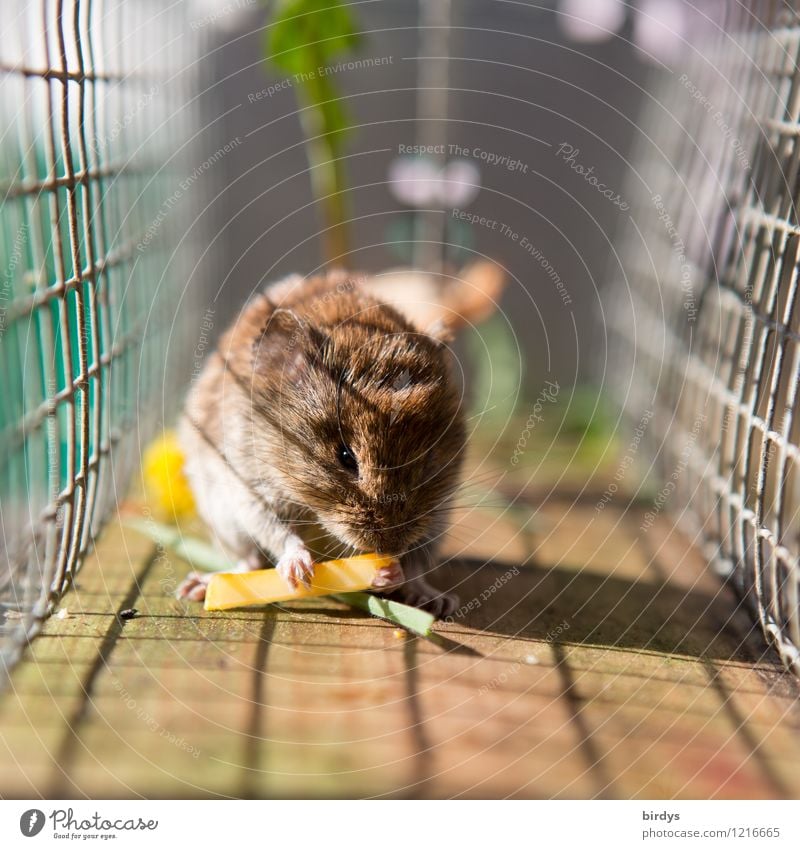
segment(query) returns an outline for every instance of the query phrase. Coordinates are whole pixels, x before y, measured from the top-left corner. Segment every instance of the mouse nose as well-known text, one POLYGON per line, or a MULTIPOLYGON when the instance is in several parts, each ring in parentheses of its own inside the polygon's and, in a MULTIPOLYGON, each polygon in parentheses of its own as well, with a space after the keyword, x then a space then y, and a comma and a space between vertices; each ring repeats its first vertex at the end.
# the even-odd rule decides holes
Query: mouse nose
POLYGON ((398 555, 403 552, 402 546, 401 535, 395 531, 376 528, 370 528, 362 531, 361 536, 367 550, 375 551, 382 554, 393 555, 398 555))
POLYGON ((360 538, 365 549, 379 552, 383 554, 400 554, 406 550, 409 536, 412 536, 417 523, 409 520, 406 510, 393 504, 388 507, 369 505, 364 505, 356 525, 353 529, 360 538))

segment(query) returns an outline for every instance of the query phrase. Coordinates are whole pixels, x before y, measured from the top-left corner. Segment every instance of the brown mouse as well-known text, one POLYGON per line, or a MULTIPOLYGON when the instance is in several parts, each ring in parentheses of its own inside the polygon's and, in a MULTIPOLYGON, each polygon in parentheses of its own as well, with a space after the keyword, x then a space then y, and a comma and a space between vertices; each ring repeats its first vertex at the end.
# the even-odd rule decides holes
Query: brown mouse
MULTIPOLYGON (((293 277, 272 285, 251 300, 225 334, 189 393, 179 432, 186 459, 186 471, 201 515, 223 546, 239 559, 240 568, 263 568, 273 563, 289 584, 307 583, 313 573, 320 528, 328 540, 325 557, 372 551, 396 556, 400 565, 382 570, 373 589, 396 592, 404 600, 444 617, 456 610, 458 599, 431 586, 425 576, 433 567, 458 485, 465 447, 464 403, 449 342, 453 329, 490 311, 503 285, 498 267, 481 261, 456 278, 398 271, 381 277, 361 278, 337 272, 310 278, 293 277)), ((191 573, 178 589, 179 597, 202 600, 209 575, 191 573)))

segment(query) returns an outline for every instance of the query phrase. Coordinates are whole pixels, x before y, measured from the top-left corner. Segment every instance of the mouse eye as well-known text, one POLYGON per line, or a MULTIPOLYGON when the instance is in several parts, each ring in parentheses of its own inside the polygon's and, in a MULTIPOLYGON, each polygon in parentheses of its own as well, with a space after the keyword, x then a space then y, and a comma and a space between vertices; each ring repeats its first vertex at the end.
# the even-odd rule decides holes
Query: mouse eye
POLYGON ((358 463, 354 454, 350 448, 346 444, 341 444, 337 451, 337 458, 341 466, 347 470, 354 473, 358 472, 358 463))

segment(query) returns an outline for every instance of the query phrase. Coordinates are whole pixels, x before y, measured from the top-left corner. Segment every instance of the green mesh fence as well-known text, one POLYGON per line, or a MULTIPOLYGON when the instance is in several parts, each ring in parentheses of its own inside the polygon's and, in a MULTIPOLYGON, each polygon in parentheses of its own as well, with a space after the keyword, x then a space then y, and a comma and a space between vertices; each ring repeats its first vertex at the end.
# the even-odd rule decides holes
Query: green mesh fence
POLYGON ((188 327, 196 327, 195 299, 183 299, 187 218, 194 205, 179 186, 195 133, 192 103, 198 35, 186 36, 187 3, 4 0, 0 50, 0 653, 5 667, 61 594, 139 461, 138 447, 177 401, 186 375, 165 367, 167 345, 179 347, 188 327))
POLYGON ((640 533, 648 533, 652 516, 670 509, 704 549, 711 564, 737 588, 786 665, 800 675, 800 381, 800 219, 797 202, 800 185, 800 29, 796 13, 782 4, 762 4, 757 15, 743 4, 723 2, 708 16, 702 7, 690 15, 688 52, 672 71, 661 74, 640 125, 642 130, 626 195, 633 197, 632 222, 619 247, 622 261, 604 310, 610 338, 609 383, 636 428, 649 413, 642 453, 656 458, 658 492, 649 502, 640 533))

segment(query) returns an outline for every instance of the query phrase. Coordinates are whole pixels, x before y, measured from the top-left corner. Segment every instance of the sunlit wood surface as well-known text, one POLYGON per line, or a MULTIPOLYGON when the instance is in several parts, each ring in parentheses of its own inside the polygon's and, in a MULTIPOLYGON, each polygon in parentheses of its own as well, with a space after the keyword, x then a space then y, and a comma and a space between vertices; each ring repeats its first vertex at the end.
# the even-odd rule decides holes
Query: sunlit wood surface
POLYGON ((779 666, 729 589, 707 570, 703 558, 665 517, 642 533, 642 508, 596 507, 604 478, 591 490, 573 463, 566 475, 542 475, 543 485, 527 486, 511 510, 472 493, 449 539, 450 561, 433 578, 441 586, 457 586, 463 611, 430 640, 416 639, 328 599, 244 612, 204 613, 200 605, 175 601, 170 593, 189 567, 114 519, 61 606, 66 618, 51 618, 13 673, 11 689, 0 698, 0 794, 4 797, 339 797, 771 798, 800 796, 800 706, 797 682, 779 666), (130 607, 139 611, 131 620, 117 615, 130 607))

